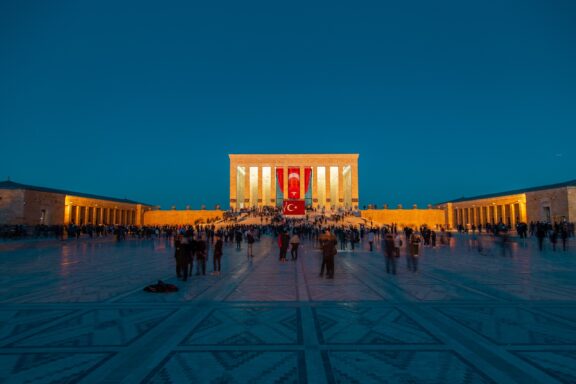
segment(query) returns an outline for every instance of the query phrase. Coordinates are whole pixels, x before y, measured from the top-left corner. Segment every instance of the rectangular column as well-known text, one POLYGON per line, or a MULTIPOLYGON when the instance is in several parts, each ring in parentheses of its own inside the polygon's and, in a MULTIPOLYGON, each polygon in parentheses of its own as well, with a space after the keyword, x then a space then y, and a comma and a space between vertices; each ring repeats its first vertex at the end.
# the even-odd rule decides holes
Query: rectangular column
POLYGON ((258 198, 257 206, 260 207, 267 204, 263 201, 263 181, 262 170, 262 166, 258 166, 258 181, 257 179, 258 185, 258 191, 257 200, 258 198))
POLYGON ((344 205, 344 177, 343 172, 344 168, 342 164, 338 165, 338 202, 337 207, 343 207, 344 205))
POLYGON ((351 164, 352 180, 352 204, 353 208, 359 207, 359 202, 358 181, 358 166, 357 162, 355 162, 351 164))
POLYGON ((230 208, 233 209, 237 209, 238 205, 237 198, 237 166, 235 161, 230 161, 230 193, 229 200, 230 208))
POLYGON ((269 199, 270 199, 267 203, 267 205, 276 206, 276 176, 276 167, 272 166, 271 167, 271 184, 270 189, 271 191, 269 199))
POLYGON ((312 194, 313 204, 312 202, 313 207, 317 207, 319 205, 318 196, 317 168, 317 166, 313 166, 312 169, 312 181, 311 179, 312 185, 312 194))
POLYGON ((289 198, 288 191, 288 167, 284 166, 283 169, 283 184, 284 188, 283 193, 283 197, 285 200, 289 198))
POLYGON ((245 168, 244 187, 244 208, 250 208, 254 204, 253 203, 250 199, 250 166, 246 164, 245 168))
POLYGON ((326 209, 331 209, 333 203, 331 199, 331 188, 330 165, 326 165, 328 166, 325 166, 325 193, 326 209))
POLYGON ((304 166, 300 166, 299 168, 300 182, 300 199, 304 200, 305 198, 305 175, 304 166))

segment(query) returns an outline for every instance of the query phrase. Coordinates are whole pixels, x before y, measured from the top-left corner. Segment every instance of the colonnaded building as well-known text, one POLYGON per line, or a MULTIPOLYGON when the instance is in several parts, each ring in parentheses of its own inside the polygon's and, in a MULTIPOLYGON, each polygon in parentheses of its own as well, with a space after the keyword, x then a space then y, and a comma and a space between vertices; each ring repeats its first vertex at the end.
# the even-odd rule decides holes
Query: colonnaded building
MULTIPOLYGON (((356 209, 360 207, 358 185, 358 154, 292 154, 264 155, 230 154, 230 208, 236 210, 247 208, 281 207, 284 202, 297 200, 320 210, 356 209)), ((182 209, 160 210, 151 205, 135 201, 23 184, 7 181, 0 183, 0 224, 19 225, 55 224, 156 225, 180 225, 204 223, 222 218, 225 211, 182 209)), ((425 224, 434 228, 455 228, 459 225, 466 226, 505 223, 513 228, 517 222, 543 221, 552 222, 576 222, 576 180, 561 183, 451 200, 422 209, 415 206, 408 209, 399 206, 395 209, 384 208, 359 210, 367 225, 377 225, 395 223, 400 226, 419 226, 425 224)))
POLYGON ((235 209, 258 207, 281 207, 285 200, 304 200, 306 206, 316 208, 336 209, 341 208, 358 209, 359 203, 358 180, 358 154, 254 154, 230 154, 230 208, 235 209))

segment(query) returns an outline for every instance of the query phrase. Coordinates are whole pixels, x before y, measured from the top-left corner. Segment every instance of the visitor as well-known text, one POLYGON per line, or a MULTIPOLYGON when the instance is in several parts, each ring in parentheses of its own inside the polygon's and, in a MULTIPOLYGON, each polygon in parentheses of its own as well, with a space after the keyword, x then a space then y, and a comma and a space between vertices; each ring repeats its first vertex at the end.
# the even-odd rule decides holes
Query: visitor
POLYGON ((381 248, 384 252, 386 263, 386 270, 387 274, 393 273, 395 276, 396 272, 396 246, 394 236, 390 233, 385 235, 381 248))
POLYGON ((408 262, 407 261, 408 266, 408 270, 413 272, 417 272, 418 268, 418 259, 420 255, 420 245, 422 240, 420 234, 415 231, 410 235, 409 247, 409 251, 407 256, 408 262))
POLYGON ((248 230, 247 235, 246 233, 247 249, 247 258, 252 258, 253 256, 253 245, 255 241, 254 234, 253 236, 252 230, 248 230))
POLYGON ((322 242, 322 262, 320 274, 321 278, 323 276, 324 268, 326 266, 327 278, 329 279, 333 279, 335 266, 334 259, 337 252, 336 246, 337 242, 335 235, 331 234, 329 229, 326 229, 325 235, 322 242))
POLYGON ((291 251, 291 259, 292 261, 296 261, 298 257, 298 250, 300 243, 300 239, 298 234, 296 230, 293 230, 293 234, 291 238, 290 237, 291 251))
POLYGON ((216 275, 220 275, 221 271, 221 260, 223 253, 223 242, 220 234, 216 234, 215 239, 216 237, 216 241, 214 246, 213 261, 213 274, 216 275))
POLYGON ((202 275, 206 275, 206 243, 202 237, 202 236, 199 232, 196 242, 196 261, 197 259, 196 275, 200 275, 200 270, 202 273, 202 275))
POLYGON ((375 235, 373 230, 370 230, 368 234, 368 239, 370 250, 371 253, 373 250, 373 246, 375 235))

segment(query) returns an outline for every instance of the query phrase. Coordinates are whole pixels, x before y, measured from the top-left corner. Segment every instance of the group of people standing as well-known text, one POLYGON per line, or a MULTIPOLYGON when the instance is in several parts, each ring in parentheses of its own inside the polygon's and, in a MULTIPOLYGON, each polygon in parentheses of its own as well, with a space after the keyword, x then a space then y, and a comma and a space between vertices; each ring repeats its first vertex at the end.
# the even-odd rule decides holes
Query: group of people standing
MULTIPOLYGON (((188 276, 192 276, 194 261, 196 261, 196 275, 206 275, 206 263, 208 255, 208 243, 200 232, 195 237, 193 233, 178 234, 174 241, 176 265, 176 276, 186 282, 188 276)), ((217 233, 213 253, 213 274, 218 275, 221 273, 221 260, 223 253, 223 242, 221 236, 217 233)))

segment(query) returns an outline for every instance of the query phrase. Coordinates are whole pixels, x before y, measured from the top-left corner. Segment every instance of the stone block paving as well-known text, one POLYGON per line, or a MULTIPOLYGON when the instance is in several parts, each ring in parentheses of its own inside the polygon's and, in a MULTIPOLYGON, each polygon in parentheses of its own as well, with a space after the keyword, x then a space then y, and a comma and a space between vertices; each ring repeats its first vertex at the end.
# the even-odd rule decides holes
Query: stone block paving
POLYGON ((164 239, 115 241, 98 239, 0 244, 0 383, 530 383, 576 383, 576 250, 576 242, 572 241, 568 252, 536 251, 533 239, 513 241, 511 252, 503 253, 491 237, 481 236, 482 252, 477 249, 478 241, 469 236, 455 236, 450 245, 424 249, 417 274, 408 272, 404 255, 398 261, 398 275, 386 274, 384 258, 378 246, 370 253, 367 244, 358 244, 355 250, 341 250, 336 257, 335 280, 318 277, 321 256, 313 241, 304 240, 298 260, 280 263, 274 239, 265 236, 254 247, 254 258, 248 259, 244 248, 238 251, 232 244, 225 244, 222 275, 210 275, 212 258, 208 260, 207 276, 193 274, 186 283, 176 279, 172 244, 164 239), (160 279, 178 285, 181 291, 169 294, 150 294, 141 288, 160 279))

